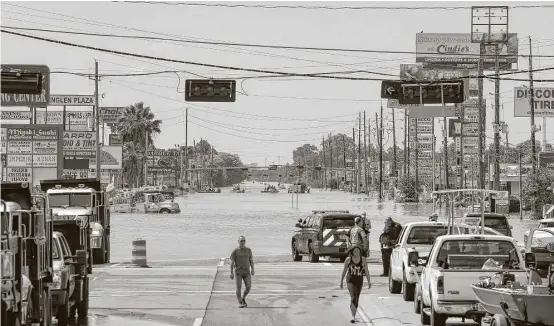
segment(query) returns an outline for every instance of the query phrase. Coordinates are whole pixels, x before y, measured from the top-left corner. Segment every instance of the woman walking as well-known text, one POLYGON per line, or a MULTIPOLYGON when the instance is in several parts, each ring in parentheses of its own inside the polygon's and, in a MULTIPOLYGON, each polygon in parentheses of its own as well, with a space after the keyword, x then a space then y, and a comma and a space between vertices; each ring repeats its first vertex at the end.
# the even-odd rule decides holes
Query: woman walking
POLYGON ((349 256, 345 261, 344 268, 342 273, 340 286, 343 290, 343 281, 346 274, 347 287, 349 291, 351 299, 350 307, 352 315, 351 323, 357 322, 356 317, 359 299, 363 285, 363 277, 366 276, 369 290, 371 288, 370 275, 367 266, 366 257, 362 257, 360 248, 357 246, 352 248, 349 256))

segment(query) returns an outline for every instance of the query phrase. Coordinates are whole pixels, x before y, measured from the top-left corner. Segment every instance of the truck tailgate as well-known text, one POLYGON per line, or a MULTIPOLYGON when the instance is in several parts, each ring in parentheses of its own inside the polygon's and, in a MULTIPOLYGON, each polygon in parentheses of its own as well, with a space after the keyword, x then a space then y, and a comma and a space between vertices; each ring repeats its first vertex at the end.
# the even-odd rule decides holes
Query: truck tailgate
MULTIPOLYGON (((492 276, 501 270, 443 270, 444 292, 443 300, 448 301, 466 301, 476 300, 475 294, 470 285, 480 282, 479 278, 483 276, 492 276)), ((527 284, 526 270, 514 270, 509 272, 514 273, 516 281, 523 285, 527 284)))

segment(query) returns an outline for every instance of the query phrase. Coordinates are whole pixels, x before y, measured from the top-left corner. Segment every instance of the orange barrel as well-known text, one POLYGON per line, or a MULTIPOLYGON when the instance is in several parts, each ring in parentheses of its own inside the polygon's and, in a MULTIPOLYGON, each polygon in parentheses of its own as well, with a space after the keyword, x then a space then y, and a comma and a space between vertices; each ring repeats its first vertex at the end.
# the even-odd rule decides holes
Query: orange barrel
POLYGON ((132 259, 131 263, 136 266, 141 267, 148 267, 147 263, 146 246, 146 240, 142 240, 138 239, 133 241, 132 242, 132 259))

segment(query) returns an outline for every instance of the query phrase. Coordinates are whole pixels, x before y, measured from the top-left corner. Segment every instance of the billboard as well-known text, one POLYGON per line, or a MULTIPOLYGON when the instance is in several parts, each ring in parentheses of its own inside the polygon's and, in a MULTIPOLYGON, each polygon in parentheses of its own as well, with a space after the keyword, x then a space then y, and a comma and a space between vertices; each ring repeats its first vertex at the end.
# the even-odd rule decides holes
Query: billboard
MULTIPOLYGON (((534 117, 554 117, 554 88, 534 88, 534 117)), ((514 92, 514 117, 530 117, 531 113, 530 106, 530 90, 524 87, 515 87, 514 92)))
POLYGON ((2 110, 1 113, 1 120, 31 120, 32 118, 32 112, 28 110, 26 111, 18 111, 6 110, 2 110))
POLYGON ((4 175, 7 181, 22 180, 26 178, 30 181, 37 182, 37 176, 57 179, 62 173, 61 159, 62 151, 62 126, 58 125, 10 125, 2 126, 1 131, 2 147, 2 167, 5 168, 4 175))
POLYGON ((91 158, 95 157, 96 153, 96 132, 88 131, 64 131, 63 136, 63 154, 65 158, 91 158))
MULTIPOLYGON (((111 170, 118 169, 122 169, 122 147, 118 146, 102 146, 100 151, 101 163, 101 169, 111 170)), ((94 170, 96 167, 96 157, 89 160, 90 165, 89 168, 94 170)))
POLYGON ((49 105, 54 106, 95 106, 95 95, 51 95, 50 98, 49 105))
POLYGON ((400 79, 405 81, 409 80, 428 81, 451 80, 464 78, 465 97, 478 96, 478 79, 472 78, 468 78, 470 74, 469 70, 451 69, 438 68, 434 66, 431 68, 420 63, 414 64, 400 64, 400 79))
MULTIPOLYGON (((471 37, 471 33, 416 33, 416 62, 432 64, 435 67, 441 67, 453 69, 477 69, 480 53, 480 43, 472 43, 471 37)), ((513 70, 513 64, 517 64, 518 46, 518 39, 516 33, 509 33, 507 43, 499 45, 499 62, 500 70, 513 70)), ((495 48, 491 45, 485 45, 485 53, 482 61, 484 70, 495 70, 495 48)))
POLYGON ((42 65, 7 65, 1 64, 1 71, 20 71, 37 72, 43 74, 43 81, 42 94, 19 94, 1 93, 1 107, 16 107, 20 106, 27 107, 47 107, 50 95, 50 70, 48 66, 42 65))
POLYGON ((103 123, 110 123, 112 124, 116 122, 118 118, 124 114, 126 108, 124 107, 100 107, 99 115, 103 123))
MULTIPOLYGON (((85 131, 90 130, 89 125, 89 120, 91 120, 93 116, 93 111, 65 111, 65 122, 67 130, 81 131, 85 131)), ((64 115, 63 111, 54 111, 50 110, 46 111, 41 111, 37 110, 36 115, 36 124, 64 124, 64 115)))

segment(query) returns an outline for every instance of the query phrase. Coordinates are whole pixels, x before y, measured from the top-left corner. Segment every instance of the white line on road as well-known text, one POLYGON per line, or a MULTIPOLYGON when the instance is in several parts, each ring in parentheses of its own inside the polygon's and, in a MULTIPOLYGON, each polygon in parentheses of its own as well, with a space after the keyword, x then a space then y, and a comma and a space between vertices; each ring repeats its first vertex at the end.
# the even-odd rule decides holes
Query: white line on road
POLYGON ((110 268, 118 267, 119 266, 123 264, 124 263, 117 263, 115 264, 110 266, 110 268))
POLYGON ((203 319, 201 316, 200 318, 196 318, 194 321, 193 326, 201 326, 202 324, 203 319))
POLYGON ((326 262, 322 264, 325 266, 329 266, 331 267, 334 266, 330 263, 326 262))
POLYGON ((360 315, 362 319, 366 324, 371 322, 371 320, 370 320, 361 306, 358 307, 358 312, 360 315))
POLYGON ((218 267, 222 267, 223 266, 225 262, 225 258, 221 258, 218 264, 218 267))

